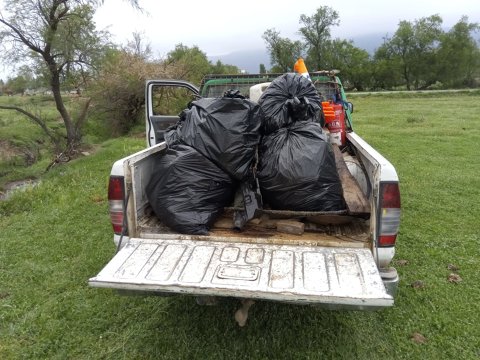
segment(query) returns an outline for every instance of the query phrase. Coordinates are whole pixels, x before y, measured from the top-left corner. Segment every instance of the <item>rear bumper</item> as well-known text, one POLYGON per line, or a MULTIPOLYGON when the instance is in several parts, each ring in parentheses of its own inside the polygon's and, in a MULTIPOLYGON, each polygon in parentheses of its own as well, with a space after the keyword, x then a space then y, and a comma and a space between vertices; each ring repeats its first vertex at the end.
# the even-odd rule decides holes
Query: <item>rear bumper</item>
POLYGON ((122 248, 128 243, 129 239, 129 237, 127 236, 123 236, 116 234, 114 234, 113 242, 114 242, 116 248, 120 250, 122 248), (120 240, 121 238, 121 243, 119 248, 119 246, 120 240))
POLYGON ((387 293, 393 298, 395 298, 398 288, 399 281, 399 277, 397 272, 395 268, 389 267, 391 268, 385 269, 381 269, 380 271, 380 275, 381 277, 387 293))

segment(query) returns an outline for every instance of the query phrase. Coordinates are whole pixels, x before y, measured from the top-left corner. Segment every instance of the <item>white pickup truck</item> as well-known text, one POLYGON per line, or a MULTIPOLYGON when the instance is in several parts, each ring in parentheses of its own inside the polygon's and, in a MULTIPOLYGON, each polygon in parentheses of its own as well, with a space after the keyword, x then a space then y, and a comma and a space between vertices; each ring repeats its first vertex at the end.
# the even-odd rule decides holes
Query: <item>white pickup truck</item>
MULTIPOLYGON (((228 297, 323 305, 330 308, 377 309, 392 306, 399 279, 396 270, 390 266, 395 253, 395 244, 400 221, 400 197, 398 176, 393 165, 353 131, 351 117, 354 105, 347 103, 340 79, 332 73, 321 72, 311 74, 312 81, 325 99, 334 99, 342 104, 346 126, 341 156, 369 205, 369 213, 358 217, 346 211, 332 214, 288 211, 265 211, 261 218, 250 221, 242 231, 235 231, 230 226, 214 225, 207 236, 178 234, 167 227, 152 213, 145 191, 153 170, 155 159, 165 151, 164 130, 179 119, 177 115, 192 97, 219 97, 228 89, 238 89, 246 94, 252 85, 271 81, 275 75, 225 75, 207 76, 202 82, 200 89, 184 81, 166 80, 152 80, 146 82, 146 122, 147 148, 115 162, 111 172, 108 193, 110 212, 117 252, 99 274, 89 280, 89 286, 160 294, 191 294, 198 299, 228 297), (305 231, 299 235, 277 231, 273 226, 261 226, 266 218, 270 224, 279 218, 300 220, 305 224, 305 231)), ((230 215, 227 207, 225 218, 230 215)))

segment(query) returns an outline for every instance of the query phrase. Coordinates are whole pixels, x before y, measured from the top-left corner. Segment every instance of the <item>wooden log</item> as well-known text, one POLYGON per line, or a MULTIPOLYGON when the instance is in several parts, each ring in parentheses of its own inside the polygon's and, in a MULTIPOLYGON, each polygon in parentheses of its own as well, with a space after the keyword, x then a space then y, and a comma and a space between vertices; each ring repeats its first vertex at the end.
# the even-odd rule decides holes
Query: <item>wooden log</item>
POLYGON ((290 234, 300 235, 304 233, 304 226, 305 226, 303 222, 288 220, 279 220, 276 222, 277 226, 277 231, 280 232, 290 234))
POLYGON ((306 217, 306 220, 321 225, 330 225, 328 224, 337 225, 346 224, 351 222, 358 218, 356 217, 345 215, 319 215, 317 216, 312 216, 306 217))
POLYGON ((233 229, 233 222, 232 218, 229 218, 221 217, 213 224, 213 228, 224 229, 233 229))
POLYGON ((359 216, 366 216, 370 214, 370 203, 362 191, 358 183, 348 169, 343 158, 341 151, 337 145, 333 145, 337 170, 342 184, 343 194, 349 214, 359 216))

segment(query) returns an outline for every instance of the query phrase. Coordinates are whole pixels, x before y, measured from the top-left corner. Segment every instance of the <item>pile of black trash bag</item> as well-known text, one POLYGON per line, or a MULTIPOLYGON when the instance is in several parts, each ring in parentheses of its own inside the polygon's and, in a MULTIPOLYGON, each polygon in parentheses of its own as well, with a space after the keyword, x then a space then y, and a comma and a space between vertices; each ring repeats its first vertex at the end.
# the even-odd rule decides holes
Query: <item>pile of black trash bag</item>
POLYGON ((165 138, 168 148, 166 154, 162 154, 157 162, 151 179, 146 189, 148 199, 156 215, 169 227, 181 233, 205 235, 215 220, 232 201, 239 184, 252 178, 257 149, 261 137, 259 129, 263 121, 263 113, 258 104, 252 102, 240 95, 238 91, 230 91, 220 98, 203 98, 192 102, 187 110, 183 111, 177 124, 166 131, 165 138))
POLYGON ((260 127, 264 119, 263 112, 259 105, 243 97, 238 90, 229 90, 222 98, 203 98, 191 103, 189 109, 183 111, 180 116, 180 121, 166 132, 165 137, 167 144, 171 146, 176 143, 181 143, 191 146, 222 169, 233 178, 238 181, 244 180, 251 170, 251 166, 256 154, 256 147, 260 140, 260 127))
POLYGON ((209 227, 222 212, 225 206, 232 202, 236 186, 229 175, 193 148, 187 145, 178 143, 169 147, 166 153, 161 155, 156 163, 152 177, 147 186, 146 191, 150 203, 155 213, 164 224, 181 233, 203 235, 208 234, 209 227))
POLYGON ((294 211, 337 211, 345 208, 341 184, 335 164, 335 159, 332 147, 323 131, 320 123, 322 118, 321 99, 315 87, 310 80, 298 74, 288 73, 274 80, 261 96, 259 103, 265 114, 265 120, 263 126, 264 135, 259 148, 259 161, 257 174, 264 202, 269 204, 271 208, 279 210, 286 209, 294 211))
POLYGON ((267 88, 259 99, 259 103, 265 114, 265 118, 262 127, 263 133, 268 135, 279 129, 286 127, 298 121, 311 121, 320 122, 322 117, 321 102, 321 98, 312 82, 303 76, 293 73, 288 73, 275 79, 267 88))
POLYGON ((264 202, 268 203, 272 209, 299 211, 337 211, 345 208, 343 198, 341 185, 335 163, 333 150, 319 124, 311 121, 300 121, 279 129, 263 138, 259 148, 259 162, 257 174, 264 202))
POLYGON ((194 101, 181 113, 179 122, 167 130, 165 137, 168 148, 165 153, 160 154, 146 191, 148 199, 156 215, 169 227, 180 233, 207 235, 210 227, 227 206, 231 204, 237 190, 243 196, 245 211, 236 214, 234 221, 240 229, 246 221, 254 216, 256 209, 262 207, 262 199, 271 209, 297 211, 337 211, 345 208, 340 180, 336 168, 333 150, 321 128, 321 99, 312 82, 301 75, 290 73, 276 78, 263 93, 257 104, 246 99, 236 91, 230 91, 220 98, 204 98, 194 101), (261 198, 257 187, 259 182, 261 198))

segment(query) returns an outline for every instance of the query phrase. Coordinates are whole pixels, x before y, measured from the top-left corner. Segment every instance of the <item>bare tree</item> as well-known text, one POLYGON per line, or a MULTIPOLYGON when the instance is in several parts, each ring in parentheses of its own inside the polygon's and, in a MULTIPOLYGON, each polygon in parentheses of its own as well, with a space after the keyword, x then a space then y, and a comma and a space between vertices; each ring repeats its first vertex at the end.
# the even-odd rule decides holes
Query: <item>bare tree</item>
POLYGON ((144 60, 150 59, 152 55, 152 51, 150 43, 145 42, 145 34, 142 32, 132 32, 132 39, 127 42, 126 51, 144 60))
MULTIPOLYGON (((8 61, 16 63, 27 63, 38 68, 49 81, 56 107, 64 122, 66 135, 65 152, 72 153, 81 142, 82 134, 81 130, 85 122, 90 99, 86 99, 81 110, 75 118, 66 107, 61 92, 62 83, 74 73, 85 73, 93 69, 94 60, 103 50, 102 40, 104 36, 96 31, 93 16, 95 8, 99 2, 92 0, 7 0, 4 7, 8 12, 0 14, 0 40, 5 48, 1 56, 3 61, 8 61)), ((59 146, 61 141, 58 137, 52 136, 53 131, 47 131, 48 127, 45 121, 23 109, 21 110, 15 107, 3 107, 21 112, 40 125, 51 139, 59 146)))

